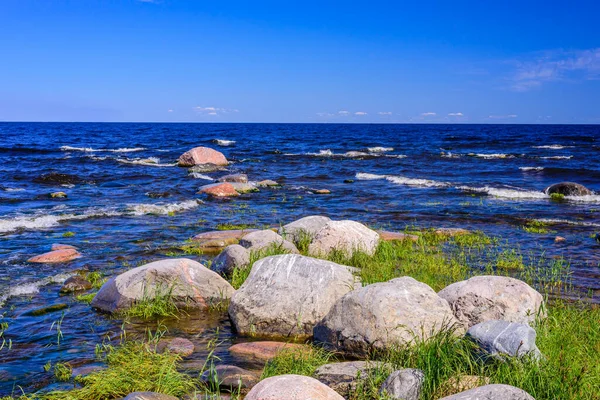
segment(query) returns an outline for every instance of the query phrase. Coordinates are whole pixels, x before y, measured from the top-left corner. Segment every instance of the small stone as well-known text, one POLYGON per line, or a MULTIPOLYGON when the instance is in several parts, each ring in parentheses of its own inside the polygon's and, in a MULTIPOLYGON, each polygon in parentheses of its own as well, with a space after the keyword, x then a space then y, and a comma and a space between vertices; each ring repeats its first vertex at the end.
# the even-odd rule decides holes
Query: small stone
POLYGON ((529 355, 537 359, 541 354, 535 343, 536 337, 536 332, 530 325, 498 320, 493 320, 480 323, 471 327, 467 332, 466 337, 470 338, 479 345, 481 350, 486 357, 493 357, 502 360, 507 356, 520 358, 529 355))
POLYGON ((416 369, 404 369, 400 370, 397 370, 391 373, 381 387, 379 392, 383 395, 387 395, 387 398, 402 400, 419 400, 425 377, 424 373, 420 370, 416 369))
POLYGON ((330 221, 326 224, 318 231, 309 247, 308 254, 318 257, 326 256, 335 250, 343 252, 350 257, 354 252, 359 251, 365 252, 369 255, 374 255, 380 240, 379 234, 362 224, 351 220, 344 220, 340 221, 330 221))
POLYGON ((220 274, 225 275, 231 275, 236 268, 244 268, 249 266, 250 260, 250 252, 245 248, 237 244, 233 244, 225 248, 213 261, 211 265, 211 269, 220 274))
POLYGON ((213 197, 232 197, 239 196, 239 194, 231 183, 226 182, 224 183, 219 183, 202 186, 199 190, 199 193, 203 193, 209 195, 213 197))
POLYGON ((133 392, 126 396, 123 400, 178 400, 178 398, 173 396, 154 392, 133 392))
POLYGON ((26 261, 34 263, 59 263, 68 262, 81 257, 81 254, 77 250, 68 248, 66 249, 62 249, 56 250, 39 255, 31 258, 26 261))
POLYGON ((256 231, 256 229, 248 229, 244 230, 234 230, 214 231, 204 232, 192 237, 192 241, 200 243, 197 245, 204 251, 209 253, 218 252, 227 246, 233 244, 237 244, 241 238, 249 233, 256 231))
POLYGON ((72 372, 72 376, 74 377, 81 376, 86 376, 92 373, 100 371, 105 369, 107 368, 99 365, 84 365, 79 367, 73 368, 72 372))
POLYGON ((257 184, 258 187, 273 187, 280 186, 280 184, 279 183, 272 180, 262 180, 261 182, 260 180, 257 184))
POLYGON ((286 239, 296 243, 301 239, 303 234, 307 236, 312 240, 316 235, 327 223, 331 221, 330 217, 315 215, 311 215, 292 222, 281 227, 278 231, 279 234, 286 237, 286 239))
POLYGON ((234 183, 232 182, 241 183, 248 183, 248 176, 245 174, 229 174, 231 175, 226 175, 218 179, 218 182, 227 182, 234 183))
POLYGON ((157 350, 162 351, 168 351, 172 353, 180 355, 183 357, 187 357, 193 354, 195 348, 194 343, 187 339, 177 337, 179 338, 167 339, 161 340, 157 346, 157 350))
POLYGON ((53 198, 67 198, 67 194, 65 192, 59 191, 60 192, 56 192, 50 193, 50 197, 53 198))
POLYGON ((60 293, 70 293, 80 291, 88 290, 92 288, 92 284, 88 281, 79 275, 74 276, 70 277, 65 281, 60 290, 60 293))
POLYGON ((166 198, 170 196, 170 193, 168 192, 147 192, 146 195, 151 198, 166 198))
POLYGON ((327 189, 313 189, 311 193, 318 194, 322 195, 331 194, 331 191, 327 189))
POLYGON ((368 375, 370 370, 375 369, 390 368, 381 362, 355 361, 349 361, 347 362, 340 362, 327 364, 320 367, 314 372, 314 377, 331 388, 344 397, 348 397, 353 390, 355 390, 359 379, 365 379, 368 375))
POLYGON ((438 400, 536 400, 526 392, 518 388, 512 386, 501 384, 493 384, 482 386, 452 395, 438 400))
POLYGON ((188 173, 192 174, 195 173, 207 173, 220 171, 224 171, 227 169, 222 166, 217 165, 208 163, 209 164, 201 164, 193 166, 190 168, 188 168, 188 173))
POLYGON ((554 243, 559 243, 566 242, 566 238, 560 236, 556 236, 554 240, 556 242, 554 243))
POLYGON ((300 351, 305 349, 309 349, 308 345, 293 343, 289 343, 273 341, 258 341, 254 342, 239 343, 229 347, 229 351, 233 357, 244 359, 251 362, 265 363, 275 357, 281 350, 296 350, 300 351))
POLYGON ((200 376, 200 380, 215 389, 218 388, 223 390, 232 391, 240 389, 247 389, 251 388, 257 384, 260 378, 250 371, 249 371, 236 366, 228 365, 219 365, 214 368, 206 371, 200 376))

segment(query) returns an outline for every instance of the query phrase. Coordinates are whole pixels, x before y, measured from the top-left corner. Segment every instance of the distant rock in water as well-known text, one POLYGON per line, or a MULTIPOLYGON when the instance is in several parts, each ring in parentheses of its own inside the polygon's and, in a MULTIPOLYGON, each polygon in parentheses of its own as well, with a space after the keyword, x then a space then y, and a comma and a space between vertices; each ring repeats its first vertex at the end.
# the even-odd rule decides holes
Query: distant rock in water
POLYGON ((64 283, 60 290, 60 293, 69 293, 81 291, 88 290, 92 288, 92 284, 88 281, 79 275, 74 275, 76 276, 69 277, 64 283))
POLYGON ((232 184, 228 182, 219 183, 202 186, 199 190, 199 193, 203 193, 213 197, 232 197, 239 196, 238 192, 232 184))
POLYGON ((554 184, 545 189, 545 193, 549 195, 554 194, 561 194, 565 196, 584 196, 591 195, 594 193, 584 186, 580 184, 572 182, 563 182, 554 184))
POLYGON ((178 161, 178 165, 182 167, 191 167, 195 165, 202 164, 213 164, 219 166, 223 166, 228 165, 228 161, 222 153, 213 149, 205 147, 196 147, 186 152, 179 157, 178 161))
POLYGON ((219 181, 217 182, 228 182, 233 183, 231 182, 240 183, 248 183, 248 176, 245 174, 237 173, 239 174, 232 174, 223 176, 217 180, 219 181))
POLYGON ((73 184, 86 183, 83 179, 75 175, 60 173, 53 172, 51 173, 44 174, 32 180, 37 183, 46 184, 73 184))
POLYGON ((59 263, 68 262, 81 257, 81 255, 78 251, 73 248, 61 248, 63 249, 54 250, 31 258, 26 261, 33 263, 59 263))

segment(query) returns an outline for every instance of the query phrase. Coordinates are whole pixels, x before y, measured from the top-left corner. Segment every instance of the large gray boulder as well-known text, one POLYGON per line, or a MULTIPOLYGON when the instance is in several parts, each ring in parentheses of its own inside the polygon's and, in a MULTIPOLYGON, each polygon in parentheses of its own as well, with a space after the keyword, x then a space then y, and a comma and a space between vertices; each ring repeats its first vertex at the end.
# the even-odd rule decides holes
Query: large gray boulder
POLYGON ((375 253, 380 239, 379 234, 364 225, 354 221, 347 220, 341 221, 331 221, 326 224, 318 231, 309 247, 308 253, 314 256, 325 256, 336 250, 344 252, 348 256, 352 255, 355 251, 361 251, 371 255, 375 253))
POLYGON ((419 400, 425 377, 424 373, 420 370, 416 369, 403 369, 401 370, 397 370, 391 373, 381 386, 379 393, 385 396, 386 399, 411 400, 419 400))
POLYGON ((554 194, 560 194, 566 196, 582 196, 591 195, 594 193, 584 186, 580 184, 572 182, 561 182, 550 186, 545 189, 545 193, 549 195, 554 194))
POLYGON ((486 357, 492 357, 503 360, 506 356, 513 357, 517 357, 530 356, 535 358, 539 358, 541 354, 535 343, 536 339, 536 331, 528 325, 503 321, 499 321, 494 320, 480 323, 471 327, 467 332, 466 336, 478 344, 482 353, 486 357))
POLYGON ((315 379, 310 377, 298 375, 280 375, 264 379, 251 389, 244 400, 338 400, 344 400, 344 398, 332 389, 315 379))
POLYGON ((325 216, 307 216, 283 226, 278 231, 280 235, 285 236, 289 240, 297 244, 303 234, 307 235, 312 239, 314 239, 316 235, 331 219, 325 216))
POLYGON ((295 337, 306 338, 312 336, 313 327, 327 314, 334 303, 342 296, 354 288, 355 278, 347 267, 327 261, 291 254, 267 257, 254 263, 248 278, 231 299, 229 310, 230 317, 237 331, 241 334, 252 334, 268 337, 295 337))
POLYGON ((237 268, 245 268, 249 266, 250 260, 250 252, 245 248, 237 244, 233 244, 226 247, 213 261, 210 268, 221 275, 229 275, 237 268))
POLYGON ((257 252, 269 249, 275 247, 279 247, 283 250, 289 253, 300 253, 294 244, 286 240, 281 236, 272 230, 267 229, 265 230, 255 231, 243 236, 239 243, 242 246, 252 252, 257 252))
POLYGON ((219 275, 195 261, 185 258, 156 261, 130 270, 111 279, 103 285, 95 297, 91 304, 94 308, 109 312, 116 312, 131 307, 135 302, 170 292, 171 300, 179 307, 197 309, 207 309, 210 305, 231 297, 235 291, 231 285, 219 275))
POLYGON ((377 370, 386 369, 388 372, 392 368, 381 362, 363 361, 348 361, 346 362, 341 362, 326 364, 318 368, 315 372, 313 376, 317 379, 343 396, 348 397, 358 384, 359 380, 367 378, 370 370, 377 370))
POLYGON ((490 384, 465 391, 460 393, 445 397, 439 400, 536 400, 526 392, 518 388, 512 386, 501 384, 490 384))
POLYGON ((457 319, 467 327, 489 320, 502 320, 530 324, 535 321, 537 315, 544 316, 542 295, 525 283, 514 278, 498 276, 477 276, 467 280, 454 283, 441 290, 438 295, 448 301, 457 319))
POLYGON ((446 301, 438 296, 429 286, 410 277, 402 277, 385 282, 372 284, 348 293, 338 300, 327 315, 314 329, 314 340, 323 343, 325 347, 357 357, 365 357, 372 349, 383 349, 412 343, 416 340, 427 339, 441 330, 453 328, 459 324, 446 301))

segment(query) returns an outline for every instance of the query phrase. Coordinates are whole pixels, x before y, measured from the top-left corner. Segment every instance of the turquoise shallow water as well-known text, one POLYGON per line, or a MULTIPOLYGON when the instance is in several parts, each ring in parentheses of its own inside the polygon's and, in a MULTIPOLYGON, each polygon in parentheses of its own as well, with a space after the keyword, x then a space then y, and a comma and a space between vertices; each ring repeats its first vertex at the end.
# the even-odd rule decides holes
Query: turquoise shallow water
MULTIPOLYGON (((51 381, 42 368, 47 362, 68 361, 77 366, 92 359, 95 345, 107 338, 118 338, 122 324, 58 294, 59 282, 79 268, 114 274, 132 265, 163 258, 171 247, 201 232, 211 230, 221 223, 278 224, 311 214, 323 214, 337 219, 348 218, 399 231, 409 226, 459 227, 482 230, 489 235, 511 239, 526 253, 565 257, 571 264, 575 292, 600 297, 600 244, 590 237, 600 230, 600 195, 593 195, 554 203, 542 191, 553 182, 576 181, 600 193, 600 126, 470 125, 199 124, 0 123, 0 299, 2 320, 10 325, 4 336, 12 341, 12 348, 0 350, 0 394, 11 393, 17 383, 29 391, 45 386, 51 381), (284 184, 281 189, 267 189, 231 200, 213 201, 196 194, 198 188, 225 173, 246 172, 252 180, 272 179, 284 184), (223 152, 232 162, 227 172, 193 175, 173 165, 181 153, 195 146, 210 146, 223 152), (85 256, 66 265, 28 265, 27 258, 48 251, 53 242, 77 245, 85 256), (535 236, 520 228, 530 219, 547 221, 555 233, 535 236), (33 318, 24 314, 37 307, 64 302, 70 306, 64 311, 33 318), (312 195, 310 189, 331 189, 331 196, 312 195), (49 199, 49 192, 64 191, 68 199, 49 199), (51 179, 54 173, 67 174, 59 184, 51 179), (568 238, 565 244, 554 244, 556 234, 568 238), (60 321, 62 339, 57 343, 57 325, 60 321), (155 198, 152 193, 162 193, 165 197, 155 198)), ((235 340, 226 317, 193 317, 169 323, 170 334, 192 337, 199 348, 218 335, 222 342, 216 352, 226 360, 226 348, 235 340)), ((127 326, 132 335, 143 330, 144 326, 127 326)))

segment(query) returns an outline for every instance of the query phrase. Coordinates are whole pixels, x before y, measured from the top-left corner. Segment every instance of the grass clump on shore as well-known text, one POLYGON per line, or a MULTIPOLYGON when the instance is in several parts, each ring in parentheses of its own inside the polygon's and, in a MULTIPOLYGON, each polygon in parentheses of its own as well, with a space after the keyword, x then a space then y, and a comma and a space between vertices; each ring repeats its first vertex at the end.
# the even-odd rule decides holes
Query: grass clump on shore
POLYGON ((154 293, 149 295, 144 288, 143 296, 141 300, 135 302, 129 309, 125 310, 120 314, 125 317, 131 317, 145 320, 160 317, 170 317, 177 318, 180 310, 174 302, 172 297, 173 287, 165 288, 159 285, 154 288, 154 293))
POLYGON ((239 224, 225 223, 221 223, 216 225, 216 230, 224 231, 229 230, 240 230, 253 229, 258 227, 254 224, 239 224))
POLYGON ((525 226, 523 226, 523 230, 524 230, 529 233, 542 234, 552 233, 551 232, 547 227, 547 225, 545 222, 536 220, 532 220, 527 222, 525 226))
POLYGON ((275 358, 267 362, 262 372, 261 379, 265 379, 272 376, 287 374, 291 374, 312 376, 317 368, 325 364, 338 361, 333 353, 316 346, 308 346, 301 350, 289 349, 285 349, 279 352, 275 358))

